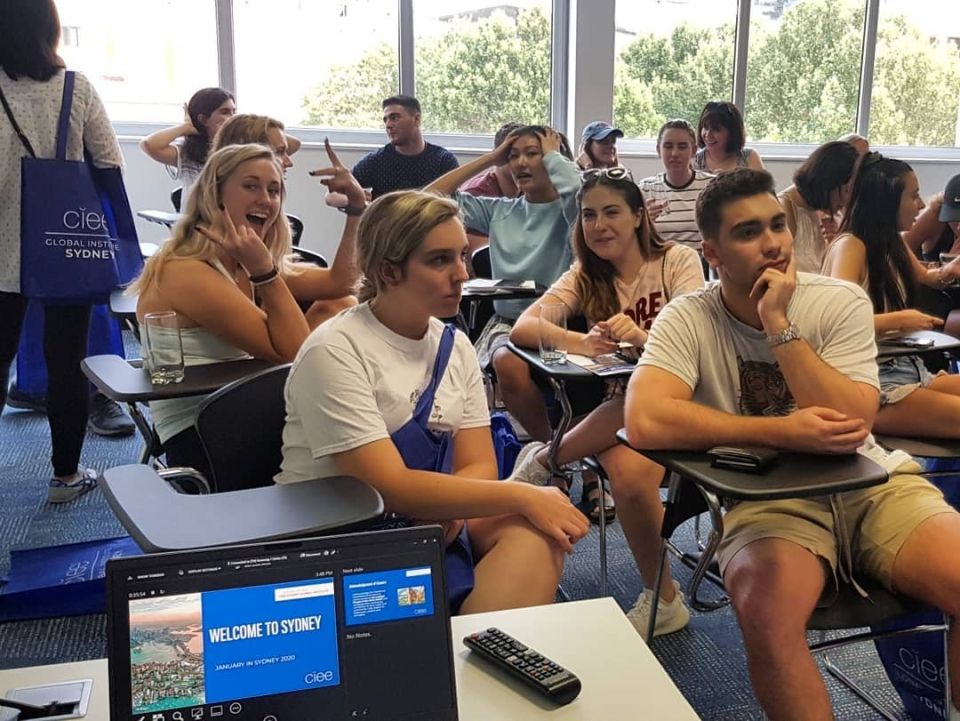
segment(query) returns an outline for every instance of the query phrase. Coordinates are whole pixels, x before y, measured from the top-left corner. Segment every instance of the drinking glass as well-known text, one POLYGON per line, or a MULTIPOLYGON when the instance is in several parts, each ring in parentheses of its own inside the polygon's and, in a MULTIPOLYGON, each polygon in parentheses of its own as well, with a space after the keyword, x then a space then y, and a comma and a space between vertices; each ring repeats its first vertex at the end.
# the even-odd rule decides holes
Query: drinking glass
POLYGON ((567 355, 566 344, 566 323, 567 309, 565 305, 560 303, 545 303, 540 305, 539 326, 539 351, 541 360, 546 364, 560 364, 566 362, 567 355))
POLYGON ((181 382, 184 377, 184 360, 180 332, 177 321, 177 314, 173 311, 157 312, 144 315, 142 334, 142 348, 144 365, 150 375, 151 383, 158 385, 164 385, 181 382))

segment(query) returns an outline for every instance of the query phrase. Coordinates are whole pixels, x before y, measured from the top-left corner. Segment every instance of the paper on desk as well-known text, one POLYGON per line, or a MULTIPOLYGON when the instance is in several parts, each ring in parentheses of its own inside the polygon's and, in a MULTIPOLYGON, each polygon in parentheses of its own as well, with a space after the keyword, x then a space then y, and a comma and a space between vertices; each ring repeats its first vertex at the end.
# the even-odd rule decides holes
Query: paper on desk
POLYGON ((488 290, 492 291, 501 290, 519 289, 526 290, 535 290, 536 286, 535 281, 531 280, 518 281, 501 279, 500 280, 481 278, 476 278, 468 281, 464 284, 464 288, 473 291, 479 291, 488 290))
POLYGON ((622 375, 631 373, 636 368, 636 363, 625 360, 615 353, 598 355, 594 358, 575 354, 568 354, 567 360, 599 376, 622 375))

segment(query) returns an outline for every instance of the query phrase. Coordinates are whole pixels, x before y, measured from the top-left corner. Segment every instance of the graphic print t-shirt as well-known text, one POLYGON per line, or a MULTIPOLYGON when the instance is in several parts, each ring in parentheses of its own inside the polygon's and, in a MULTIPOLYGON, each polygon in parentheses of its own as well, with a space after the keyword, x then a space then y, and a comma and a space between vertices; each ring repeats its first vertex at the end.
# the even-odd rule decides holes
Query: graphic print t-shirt
MULTIPOLYGON (((702 288, 704 284, 702 267, 697 252, 682 245, 672 245, 661 258, 644 264, 639 275, 627 282, 617 279, 615 283, 621 312, 627 315, 642 329, 649 330, 654 319, 669 301, 683 294, 702 288)), ((575 266, 563 274, 546 292, 568 307, 572 316, 579 315, 582 307, 576 286, 577 270, 575 266)), ((591 318, 587 321, 592 325, 607 318, 591 318)))
MULTIPOLYGON (((732 316, 723 304, 719 282, 692 293, 670 304, 656 319, 639 365, 659 367, 678 377, 692 389, 694 402, 731 414, 778 416, 788 415, 797 407, 763 331, 742 323, 732 316)), ((822 360, 853 381, 865 383, 879 389, 872 307, 864 291, 855 285, 831 278, 799 272, 797 288, 788 307, 787 316, 798 326, 800 333, 822 360)))

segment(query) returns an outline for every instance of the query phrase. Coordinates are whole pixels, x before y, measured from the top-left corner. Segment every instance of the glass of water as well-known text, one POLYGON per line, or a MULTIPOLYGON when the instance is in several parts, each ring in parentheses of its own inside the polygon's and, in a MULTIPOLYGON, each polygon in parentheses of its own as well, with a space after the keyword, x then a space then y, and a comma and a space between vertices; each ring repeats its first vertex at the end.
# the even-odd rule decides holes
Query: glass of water
POLYGON ((541 360, 546 364, 558 364, 565 363, 567 358, 566 339, 566 333, 567 307, 561 303, 544 303, 540 305, 539 324, 539 351, 541 360))
POLYGON ((164 385, 181 382, 184 377, 184 360, 180 332, 177 320, 177 314, 172 311, 145 314, 142 329, 142 348, 144 365, 150 375, 151 383, 158 385, 164 385))

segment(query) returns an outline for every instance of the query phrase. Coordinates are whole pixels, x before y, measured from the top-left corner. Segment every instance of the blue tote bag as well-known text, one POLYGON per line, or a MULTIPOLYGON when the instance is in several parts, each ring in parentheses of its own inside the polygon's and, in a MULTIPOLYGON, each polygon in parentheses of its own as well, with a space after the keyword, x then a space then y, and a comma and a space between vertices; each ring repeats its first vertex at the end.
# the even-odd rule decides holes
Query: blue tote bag
POLYGON ((57 130, 56 158, 51 159, 37 158, 32 146, 19 127, 5 98, 0 95, 4 109, 29 156, 21 159, 21 294, 50 303, 106 303, 112 289, 130 283, 141 271, 143 263, 132 214, 119 168, 95 168, 90 160, 72 161, 65 159, 75 76, 68 70, 65 75, 62 103, 57 130))

